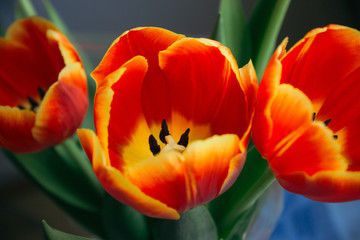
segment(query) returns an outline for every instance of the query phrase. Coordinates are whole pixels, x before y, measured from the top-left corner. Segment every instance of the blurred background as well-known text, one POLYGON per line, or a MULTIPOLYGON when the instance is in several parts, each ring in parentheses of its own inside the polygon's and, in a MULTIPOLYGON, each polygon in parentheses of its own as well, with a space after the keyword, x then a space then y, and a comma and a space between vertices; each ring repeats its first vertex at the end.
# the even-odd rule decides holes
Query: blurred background
MULTIPOLYGON (((219 0, 102 0, 64 0, 58 1, 52 0, 53 4, 70 30, 77 43, 86 53, 94 67, 98 64, 112 41, 124 31, 137 26, 154 26, 166 28, 175 32, 197 37, 208 37, 213 29, 217 16, 219 0)), ((11 165, 12 164, 0 154, 0 231, 5 239, 42 239, 41 220, 45 219, 52 226, 60 230, 84 236, 91 236, 68 217, 11 165)), ((293 194, 286 192, 284 196, 285 203, 283 212, 271 239, 292 239, 296 240, 309 239, 320 240, 324 239, 337 240, 345 240, 360 239, 360 232, 358 225, 360 218, 360 201, 338 204, 329 204, 314 202, 293 194)), ((331 23, 336 23, 360 29, 360 0, 292 0, 279 36, 278 43, 285 37, 289 37, 289 47, 306 34, 312 28, 324 26, 331 23)), ((0 0, 0 21, 6 28, 14 19, 13 11, 16 0, 0 0)), ((242 0, 246 15, 249 16, 255 5, 256 0, 242 0)), ((41 0, 33 0, 39 15, 46 16, 45 12, 41 5, 41 0)))

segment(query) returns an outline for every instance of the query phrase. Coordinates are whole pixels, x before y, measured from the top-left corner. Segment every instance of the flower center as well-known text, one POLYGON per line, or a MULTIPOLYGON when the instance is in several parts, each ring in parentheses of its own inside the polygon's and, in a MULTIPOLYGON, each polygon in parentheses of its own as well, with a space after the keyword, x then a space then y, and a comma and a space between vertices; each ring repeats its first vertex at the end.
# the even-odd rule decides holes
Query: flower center
POLYGON ((189 138, 189 134, 190 130, 189 128, 181 135, 180 140, 176 143, 173 137, 170 135, 166 121, 165 122, 165 118, 162 122, 161 130, 159 136, 160 140, 166 145, 162 150, 158 144, 156 139, 155 138, 152 134, 149 136, 149 143, 150 149, 154 156, 160 152, 164 152, 168 151, 173 150, 179 151, 181 153, 184 151, 188 144, 189 138))
MULTIPOLYGON (((324 121, 325 126, 328 126, 329 122, 330 124, 331 119, 328 119, 324 121)), ((312 117, 312 121, 315 121, 316 115, 316 113, 314 112, 312 117)), ((338 139, 338 135, 333 135, 334 139, 337 140, 338 139)))
POLYGON ((38 102, 32 97, 28 95, 27 98, 30 104, 29 107, 25 107, 22 105, 18 105, 18 108, 22 110, 23 109, 28 109, 34 112, 36 112, 40 103, 43 98, 44 98, 45 92, 43 89, 44 88, 38 87, 37 90, 41 100, 40 101, 40 102, 38 102))

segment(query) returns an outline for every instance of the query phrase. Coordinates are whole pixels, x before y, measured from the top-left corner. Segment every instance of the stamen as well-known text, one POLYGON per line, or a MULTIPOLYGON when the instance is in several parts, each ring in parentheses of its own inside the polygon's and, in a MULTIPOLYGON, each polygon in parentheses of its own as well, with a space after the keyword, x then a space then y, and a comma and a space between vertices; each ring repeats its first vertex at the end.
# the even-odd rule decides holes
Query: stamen
POLYGON ((167 124, 165 119, 163 119, 162 122, 161 130, 159 136, 160 140, 165 144, 167 144, 165 137, 169 135, 170 135, 167 124))
POLYGON ((314 121, 316 116, 316 113, 314 112, 312 117, 312 121, 314 121))
POLYGON ((38 107, 38 103, 30 96, 27 96, 28 99, 31 105, 31 110, 34 111, 36 111, 34 110, 38 107))
POLYGON ((21 110, 25 109, 25 107, 21 105, 18 105, 18 108, 21 110))
POLYGON ((157 141, 153 135, 151 134, 149 137, 149 141, 150 149, 153 154, 154 155, 155 155, 160 152, 160 147, 157 142, 157 141))
POLYGON ((189 128, 181 135, 180 139, 177 144, 180 145, 185 146, 183 147, 187 147, 189 139, 189 134, 190 130, 189 128))
POLYGON ((333 135, 333 137, 336 141, 338 139, 338 135, 333 135))
POLYGON ((325 126, 326 126, 330 123, 331 119, 328 119, 324 121, 325 126))
POLYGON ((44 92, 43 88, 39 87, 38 86, 37 90, 41 99, 43 99, 45 94, 45 90, 44 92))

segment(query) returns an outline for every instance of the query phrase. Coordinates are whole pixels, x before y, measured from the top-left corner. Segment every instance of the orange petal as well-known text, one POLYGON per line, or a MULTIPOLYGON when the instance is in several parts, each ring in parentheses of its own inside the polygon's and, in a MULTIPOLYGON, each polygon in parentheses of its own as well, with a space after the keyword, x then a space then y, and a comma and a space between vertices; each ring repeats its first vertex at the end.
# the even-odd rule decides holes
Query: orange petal
MULTIPOLYGON (((172 110, 193 121, 197 124, 211 124, 212 134, 235 133, 242 137, 248 125, 246 123, 246 107, 244 93, 239 82, 239 75, 238 68, 235 61, 232 56, 221 50, 224 47, 211 41, 200 39, 185 38, 176 42, 159 54, 159 64, 167 80, 168 91, 170 94, 170 99, 164 98, 164 101, 168 101, 172 110)), ((144 101, 144 105, 155 110, 159 106, 155 104, 150 105, 144 101)), ((144 88, 144 94, 148 90, 144 88)))
POLYGON ((287 174, 283 174, 279 175, 277 179, 282 186, 286 189, 292 192, 303 195, 313 200, 325 202, 341 202, 357 200, 360 198, 360 172, 326 171, 321 171, 309 177, 306 173, 302 172, 295 172, 287 174))
POLYGON ((0 51, 1 55, 0 64, 2 66, 0 70, 0 91, 1 95, 10 96, 6 101, 1 97, 0 104, 5 105, 16 106, 23 103, 20 101, 27 101, 27 95, 32 96, 35 100, 39 100, 37 88, 42 87, 45 91, 53 83, 57 80, 58 74, 64 65, 64 61, 59 50, 58 42, 47 37, 47 30, 58 31, 54 25, 47 21, 39 17, 32 17, 17 21, 8 28, 5 38, 0 38, 0 51))
POLYGON ((184 37, 183 35, 176 34, 165 29, 150 27, 143 28, 136 28, 126 32, 114 41, 97 68, 90 74, 98 83, 105 79, 107 75, 121 67, 126 62, 135 56, 140 55, 145 57, 148 61, 150 65, 158 66, 158 52, 170 46, 174 42, 184 37))
POLYGON ((255 144, 260 153, 263 154, 267 152, 268 143, 272 136, 273 132, 273 127, 271 119, 271 104, 275 95, 276 90, 280 83, 281 77, 282 67, 280 59, 285 53, 285 49, 287 42, 286 38, 279 46, 276 50, 269 62, 267 66, 263 75, 261 83, 258 90, 255 114, 253 124, 253 130, 252 137, 255 144))
MULTIPOLYGON (((321 106, 324 101, 333 89, 338 87, 347 82, 342 80, 350 73, 354 71, 358 67, 360 60, 360 55, 357 53, 360 52, 360 32, 354 29, 349 28, 336 25, 330 25, 321 29, 316 29, 306 35, 304 39, 292 49, 289 52, 282 60, 283 68, 282 82, 286 82, 302 90, 312 101, 317 106, 321 106)), ((315 110, 317 113, 318 107, 315 110)))
POLYGON ((207 203, 229 188, 236 179, 242 169, 247 154, 241 151, 239 146, 240 141, 237 135, 233 134, 225 134, 227 135, 214 136, 205 140, 194 141, 187 147, 183 154, 189 181, 188 191, 190 191, 190 200, 187 209, 192 208, 207 203))
POLYGON ((21 110, 17 108, 13 108, 6 106, 0 106, 0 146, 1 146, 13 152, 21 153, 38 151, 42 149, 46 148, 46 145, 41 144, 36 141, 31 134, 31 130, 34 125, 35 121, 35 113, 29 110, 21 110))
POLYGON ((304 171, 310 176, 320 171, 324 171, 328 170, 335 171, 343 171, 347 169, 348 162, 341 155, 341 149, 340 145, 333 137, 332 131, 325 127, 324 123, 318 122, 312 123, 307 130, 299 137, 294 141, 290 142, 288 148, 281 149, 276 155, 269 159, 269 164, 276 176, 281 174, 285 174, 298 171, 304 171))
POLYGON ((270 105, 269 117, 272 129, 271 139, 268 140, 265 156, 271 159, 274 154, 278 154, 278 151, 286 151, 287 147, 293 142, 308 128, 311 123, 311 118, 313 111, 312 105, 309 99, 299 90, 288 84, 281 84, 274 93, 274 96, 270 105))
POLYGON ((85 116, 88 106, 88 99, 86 85, 86 76, 83 68, 80 63, 74 63, 65 67, 59 74, 59 80, 50 87, 39 107, 37 113, 35 125, 32 131, 34 137, 37 141, 51 145, 57 144, 72 135, 81 124, 85 116))
POLYGON ((93 131, 85 129, 79 129, 78 134, 81 142, 89 158, 93 165, 94 172, 105 189, 108 192, 119 201, 150 217, 173 219, 178 219, 180 216, 176 210, 157 200, 145 194, 141 190, 126 179, 120 171, 110 166, 106 160, 105 155, 96 136, 93 131))
POLYGON ((340 144, 341 142, 342 148, 342 153, 348 160, 349 165, 348 167, 348 171, 355 171, 360 172, 360 150, 359 146, 360 126, 359 128, 360 117, 358 117, 347 123, 347 126, 343 128, 340 132, 336 133, 338 136, 338 140, 340 144))
POLYGON ((360 61, 359 66, 355 71, 347 73, 340 82, 339 79, 339 85, 334 88, 324 102, 316 116, 316 119, 319 120, 324 121, 328 119, 332 119, 328 126, 335 132, 339 131, 346 126, 351 122, 360 117, 360 102, 359 98, 360 80, 360 61))
POLYGON ((184 158, 178 151, 172 151, 168 152, 163 152, 155 156, 150 157, 133 166, 126 169, 124 174, 129 181, 140 189, 145 194, 165 204, 169 207, 175 209, 181 213, 188 209, 188 197, 187 181, 185 171, 185 167, 183 163, 184 158))
MULTIPOLYGON (((147 62, 145 58, 141 56, 136 56, 127 62, 120 68, 108 75, 107 77, 98 87, 95 97, 94 113, 96 130, 103 148, 108 150, 112 165, 120 169, 124 163, 122 156, 124 147, 131 144, 132 137, 140 122, 144 117, 142 109, 141 96, 141 89, 144 77, 147 71, 147 62)), ((144 139, 147 141, 149 135, 144 139)), ((140 148, 145 146, 138 145, 140 148)))

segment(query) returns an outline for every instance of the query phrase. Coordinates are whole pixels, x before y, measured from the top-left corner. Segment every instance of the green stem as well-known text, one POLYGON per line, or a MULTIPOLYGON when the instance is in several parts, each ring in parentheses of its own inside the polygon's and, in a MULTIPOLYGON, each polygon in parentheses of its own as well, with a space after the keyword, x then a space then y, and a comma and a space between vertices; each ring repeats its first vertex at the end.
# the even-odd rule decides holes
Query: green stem
POLYGON ((228 226, 235 222, 239 215, 253 205, 261 196, 271 185, 275 180, 275 178, 270 168, 268 168, 260 178, 255 182, 254 183, 248 191, 243 194, 241 198, 239 198, 237 202, 233 207, 234 210, 229 212, 224 216, 223 223, 226 226, 228 226))
POLYGON ((15 7, 15 13, 16 19, 24 18, 37 15, 37 12, 33 5, 32 1, 30 0, 18 0, 15 7))
POLYGON ((104 193, 103 189, 95 175, 93 171, 92 166, 90 162, 84 153, 82 149, 77 146, 78 144, 75 138, 69 138, 62 143, 53 148, 58 152, 71 168, 82 173, 86 177, 97 192, 102 195, 104 193))

